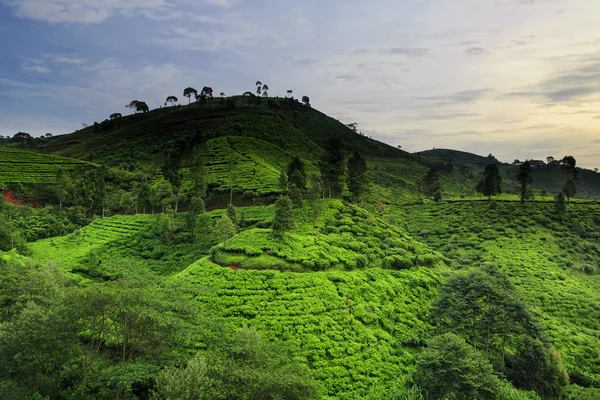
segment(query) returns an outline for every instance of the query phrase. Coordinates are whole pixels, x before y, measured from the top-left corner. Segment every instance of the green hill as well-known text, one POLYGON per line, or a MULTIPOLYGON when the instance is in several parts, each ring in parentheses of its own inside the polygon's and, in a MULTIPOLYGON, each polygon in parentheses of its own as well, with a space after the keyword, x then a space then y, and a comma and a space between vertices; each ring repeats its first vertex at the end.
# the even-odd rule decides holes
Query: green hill
MULTIPOLYGON (((539 201, 518 202, 515 165, 500 164, 506 194, 491 201, 476 196, 474 188, 487 164, 498 160, 452 150, 434 150, 413 155, 368 138, 316 110, 293 101, 266 99, 259 105, 253 98, 238 96, 234 107, 218 104, 171 107, 106 121, 76 132, 27 143, 29 151, 7 146, 5 165, 22 158, 38 164, 59 165, 41 180, 18 186, 17 191, 38 191, 39 208, 0 203, 0 376, 0 399, 37 397, 106 399, 195 398, 202 389, 218 398, 303 399, 361 399, 488 398, 497 400, 600 399, 600 205, 584 197, 558 208, 551 195, 562 188, 564 170, 550 166, 534 169, 534 185, 551 193, 539 201), (358 150, 366 160, 368 193, 358 200, 346 194, 330 199, 317 184, 294 196, 294 208, 276 212, 283 202, 271 203, 283 192, 279 178, 295 155, 304 160, 307 178, 317 175, 330 138, 341 137, 345 157, 358 150), (422 196, 424 176, 433 165, 439 169, 445 200, 434 202, 422 196), (273 223, 285 213, 293 222, 284 236, 272 231, 273 223), (51 187, 56 171, 74 166, 71 174, 51 187), (444 393, 425 393, 425 387, 439 383, 444 393), (317 388, 318 396, 307 397, 306 385, 317 388), (99 165, 80 174, 78 168, 99 165), (204 178, 207 194, 199 189, 204 178)), ((592 171, 579 170, 580 197, 599 195, 600 185, 592 171)))

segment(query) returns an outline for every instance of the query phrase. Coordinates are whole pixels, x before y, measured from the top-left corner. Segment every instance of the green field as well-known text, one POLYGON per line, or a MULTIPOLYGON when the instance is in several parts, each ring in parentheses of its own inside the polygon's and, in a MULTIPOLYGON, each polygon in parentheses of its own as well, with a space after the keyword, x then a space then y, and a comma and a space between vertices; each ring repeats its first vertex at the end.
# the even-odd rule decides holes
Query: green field
POLYGON ((55 183, 56 173, 60 170, 74 170, 83 167, 89 167, 93 164, 78 160, 54 155, 50 155, 8 147, 0 147, 0 183, 55 183))

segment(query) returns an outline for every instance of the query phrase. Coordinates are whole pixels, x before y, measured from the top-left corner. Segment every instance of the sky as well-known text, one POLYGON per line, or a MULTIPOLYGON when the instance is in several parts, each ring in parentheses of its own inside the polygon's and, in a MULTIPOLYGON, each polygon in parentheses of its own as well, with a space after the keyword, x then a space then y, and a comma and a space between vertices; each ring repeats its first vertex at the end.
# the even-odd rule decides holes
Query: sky
POLYGON ((270 95, 283 97, 290 88, 296 97, 309 96, 313 107, 347 124, 355 122, 364 134, 411 152, 437 148, 451 148, 486 155, 490 153, 504 161, 575 155, 581 167, 600 167, 600 0, 139 0, 0 0, 0 135, 13 135, 17 132, 64 134, 105 118, 114 112, 129 113, 124 106, 134 99, 147 102, 151 109, 160 106, 168 95, 175 95, 185 104, 182 92, 187 87, 211 86, 215 93, 238 94, 254 90, 257 79, 268 84, 270 95))

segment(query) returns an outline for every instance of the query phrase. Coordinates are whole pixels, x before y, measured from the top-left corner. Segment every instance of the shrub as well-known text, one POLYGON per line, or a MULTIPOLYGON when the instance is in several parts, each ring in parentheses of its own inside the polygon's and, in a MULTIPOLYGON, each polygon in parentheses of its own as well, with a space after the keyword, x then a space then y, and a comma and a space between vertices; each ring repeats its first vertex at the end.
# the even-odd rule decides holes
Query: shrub
POLYGON ((228 98, 225 103, 225 107, 228 109, 234 109, 236 107, 236 103, 234 99, 232 98, 228 98))

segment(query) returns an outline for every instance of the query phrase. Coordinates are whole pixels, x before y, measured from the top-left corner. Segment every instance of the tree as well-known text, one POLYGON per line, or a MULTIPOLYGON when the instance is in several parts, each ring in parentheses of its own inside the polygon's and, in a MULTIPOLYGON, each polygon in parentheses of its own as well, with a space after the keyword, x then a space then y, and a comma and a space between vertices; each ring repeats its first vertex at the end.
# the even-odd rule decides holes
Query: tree
POLYGON ((122 114, 120 113, 114 113, 109 116, 110 120, 114 120, 117 119, 122 118, 122 114))
POLYGON ((183 96, 188 98, 188 104, 192 103, 191 102, 191 97, 194 96, 194 98, 198 94, 197 90, 191 87, 189 87, 183 90, 183 96))
POLYGON ((287 175, 282 171, 281 170, 278 182, 278 185, 283 194, 284 193, 287 191, 288 183, 287 175))
POLYGON ((268 92, 269 88, 268 85, 264 84, 262 88, 262 96, 266 98, 267 96, 268 98, 268 92))
POLYGON ((302 200, 302 194, 299 188, 293 183, 290 186, 289 193, 288 195, 291 201, 294 208, 302 208, 303 205, 302 200))
POLYGON ((145 102, 141 101, 134 100, 130 106, 130 108, 133 108, 137 114, 139 112, 144 113, 149 111, 149 107, 148 106, 145 102), (133 103, 133 107, 132 105, 133 103))
POLYGON ((344 188, 345 162, 345 158, 342 150, 343 144, 340 138, 332 136, 327 141, 324 147, 325 151, 320 166, 322 179, 323 179, 326 192, 330 198, 338 198, 342 195, 344 188))
POLYGON ((421 389, 424 396, 429 399, 443 399, 452 398, 465 400, 474 399, 496 399, 500 386, 500 382, 494 374, 492 366, 460 337, 452 333, 445 334, 433 337, 427 344, 427 346, 417 361, 417 371, 414 379, 421 389))
POLYGON ((293 90, 287 90, 287 92, 286 97, 291 98, 293 98, 293 90))
POLYGON ((355 151, 353 155, 348 160, 347 166, 348 172, 348 180, 347 178, 348 189, 354 201, 360 201, 362 194, 363 194, 368 183, 367 178, 367 164, 358 151, 355 151))
POLYGON ((137 100, 132 100, 129 104, 124 107, 129 108, 137 112, 137 104, 141 102, 137 100))
POLYGON ((171 103, 169 104, 174 105, 178 102, 178 98, 175 96, 168 96, 166 99, 166 103, 171 103))
POLYGON ((440 180, 440 174, 438 168, 432 165, 423 179, 423 189, 424 187, 423 193, 429 197, 433 197, 436 192, 442 188, 440 180))
POLYGON ((285 233, 291 229, 295 228, 295 224, 293 212, 293 206, 291 201, 289 197, 285 197, 281 196, 275 203, 275 213, 272 224, 272 230, 273 234, 281 235, 285 241, 285 233))
POLYGON ((438 299, 434 302, 431 312, 432 319, 442 331, 448 331, 458 334, 464 335, 475 351, 481 343, 485 349, 485 358, 488 359, 490 352, 496 350, 498 356, 504 359, 505 349, 511 345, 511 340, 517 340, 524 335, 535 337, 539 334, 539 330, 527 308, 524 301, 506 275, 497 268, 487 267, 488 268, 459 271, 451 276, 440 290, 438 299))
POLYGON ((260 96, 261 95, 262 83, 261 81, 257 81, 256 83, 257 89, 256 91, 258 96, 260 96))
POLYGON ((160 215, 158 223, 158 228, 159 232, 163 237, 165 244, 169 244, 173 241, 174 235, 176 229, 176 225, 173 213, 173 211, 170 206, 168 206, 166 212, 160 215))
POLYGON ((550 346, 538 339, 532 338, 526 338, 519 346, 516 355, 510 358, 507 363, 509 367, 507 371, 507 376, 517 388, 525 390, 534 390, 545 399, 562 399, 565 389, 569 382, 568 374, 561 358, 560 353, 550 348, 550 346))
POLYGON ((491 199, 491 196, 503 193, 502 192, 501 184, 502 180, 497 164, 489 164, 484 171, 483 177, 477 187, 477 191, 488 197, 488 199, 491 199))
POLYGON ((567 204, 568 203, 570 202, 570 198, 575 196, 577 193, 577 188, 575 183, 572 179, 568 179, 564 186, 563 185, 562 193, 566 196, 567 200, 567 204))
POLYGON ((238 225, 237 212, 236 207, 231 203, 227 206, 226 213, 234 225, 236 226, 238 225))
POLYGON ((24 144, 28 141, 32 140, 33 138, 30 134, 23 132, 19 132, 15 134, 12 139, 16 142, 20 142, 23 144, 24 144))
POLYGON ((210 216, 206 213, 200 213, 197 217, 195 222, 194 235, 196 242, 198 243, 205 249, 209 248, 213 242, 213 235, 214 229, 213 222, 210 216))
POLYGON ((157 391, 153 400, 181 400, 196 399, 201 400, 224 399, 251 399, 264 400, 275 399, 298 400, 315 400, 319 398, 318 385, 310 378, 310 372, 306 366, 297 363, 288 349, 282 344, 271 344, 263 340, 256 330, 246 327, 237 332, 233 337, 220 335, 208 352, 199 353, 187 363, 186 368, 168 368, 160 372, 156 380, 157 391))
POLYGON ((529 161, 526 161, 520 165, 518 174, 516 176, 517 181, 521 184, 521 190, 520 195, 522 203, 529 198, 531 193, 529 189, 533 182, 533 178, 531 174, 533 170, 529 161))
POLYGON ((219 241, 225 241, 234 236, 237 232, 237 228, 233 222, 227 214, 223 214, 217 223, 215 229, 216 234, 218 235, 219 241))
POLYGON ((306 169, 305 164, 303 160, 297 156, 295 156, 288 165, 287 172, 287 176, 289 184, 293 184, 297 186, 297 188, 303 191, 306 189, 306 169))
POLYGON ((73 190, 71 177, 69 175, 67 171, 63 169, 59 169, 56 174, 54 190, 59 201, 59 210, 62 210, 63 204, 67 202, 73 190))
POLYGON ((136 214, 139 206, 143 211, 144 215, 146 211, 146 205, 150 199, 150 189, 148 183, 145 181, 141 181, 139 182, 135 182, 133 186, 133 193, 135 200, 136 214))
POLYGON ((310 100, 308 96, 303 96, 302 98, 302 102, 303 102, 305 106, 310 107, 310 100))
POLYGON ((193 233, 196 223, 197 217, 201 214, 205 213, 205 205, 203 200, 199 197, 196 196, 191 199, 187 215, 186 216, 186 226, 189 231, 193 233))
POLYGON ((204 86, 201 92, 201 96, 205 96, 206 100, 207 99, 209 106, 209 112, 211 109, 211 107, 213 99, 213 89, 210 87, 208 87, 204 86))

